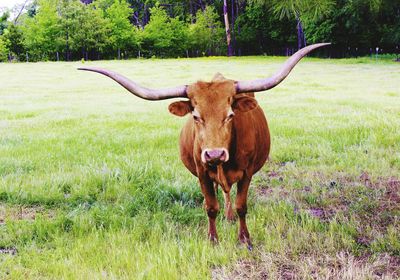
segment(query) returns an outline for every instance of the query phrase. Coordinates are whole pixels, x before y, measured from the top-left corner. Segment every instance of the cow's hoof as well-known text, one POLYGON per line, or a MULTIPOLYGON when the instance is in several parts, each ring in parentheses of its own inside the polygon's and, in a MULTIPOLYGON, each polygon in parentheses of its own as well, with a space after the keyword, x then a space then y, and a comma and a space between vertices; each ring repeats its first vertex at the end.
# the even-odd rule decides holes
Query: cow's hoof
POLYGON ((249 252, 252 252, 253 250, 253 246, 251 242, 252 241, 244 241, 246 242, 240 241, 238 245, 241 249, 242 248, 246 247, 249 252))
POLYGON ((214 245, 218 244, 218 237, 214 235, 209 235, 209 239, 212 244, 214 245))
POLYGON ((246 246, 249 251, 252 251, 253 250, 253 246, 251 241, 249 237, 242 236, 238 238, 240 239, 239 240, 242 245, 246 246))

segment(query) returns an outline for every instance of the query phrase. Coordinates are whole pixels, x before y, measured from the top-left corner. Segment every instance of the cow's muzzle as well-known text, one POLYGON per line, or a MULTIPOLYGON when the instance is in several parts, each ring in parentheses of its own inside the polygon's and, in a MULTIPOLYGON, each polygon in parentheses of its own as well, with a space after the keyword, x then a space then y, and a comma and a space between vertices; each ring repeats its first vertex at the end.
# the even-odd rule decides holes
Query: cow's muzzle
POLYGON ((203 162, 203 163, 207 163, 211 165, 217 165, 223 162, 227 162, 229 159, 229 153, 227 149, 223 148, 217 148, 215 149, 205 149, 202 151, 201 158, 203 162))

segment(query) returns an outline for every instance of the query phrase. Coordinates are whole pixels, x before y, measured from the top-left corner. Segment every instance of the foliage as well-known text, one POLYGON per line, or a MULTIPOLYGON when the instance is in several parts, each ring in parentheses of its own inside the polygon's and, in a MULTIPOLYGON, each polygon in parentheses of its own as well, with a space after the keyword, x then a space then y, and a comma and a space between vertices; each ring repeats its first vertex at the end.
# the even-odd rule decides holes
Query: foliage
POLYGON ((85 53, 85 57, 87 60, 87 53, 92 50, 102 51, 107 43, 107 35, 109 28, 108 19, 103 18, 101 11, 94 9, 92 5, 83 5, 79 3, 75 6, 77 10, 77 15, 73 19, 73 27, 71 37, 71 47, 76 49, 81 49, 85 53))
POLYGON ((112 46, 113 50, 117 50, 120 58, 120 49, 127 49, 131 48, 140 44, 137 38, 137 29, 130 24, 129 18, 132 12, 126 0, 114 0, 113 4, 109 6, 106 10, 106 16, 109 20, 110 28, 110 35, 108 43, 112 46))
POLYGON ((290 18, 301 17, 305 16, 308 17, 318 18, 331 12, 335 2, 335 0, 310 0, 306 1, 302 0, 272 0, 272 11, 281 18, 281 19, 285 17, 290 18))
POLYGON ((151 18, 149 23, 145 27, 141 35, 142 37, 142 46, 144 54, 150 56, 166 57, 171 56, 183 56, 185 51, 187 48, 187 37, 188 37, 186 25, 177 18, 171 18, 167 15, 166 11, 158 6, 150 9, 151 18))
POLYGON ((295 23, 294 19, 285 19, 280 20, 275 17, 271 17, 269 12, 270 6, 263 4, 255 3, 247 6, 245 12, 238 17, 236 29, 238 46, 245 55, 256 53, 261 53, 274 54, 278 53, 281 55, 285 53, 276 50, 278 50, 294 44, 296 39, 295 34, 295 23), (252 42, 258 42, 256 43, 250 43, 252 42))
POLYGON ((39 8, 34 17, 29 17, 25 20, 24 25, 25 43, 27 48, 30 52, 31 59, 36 60, 42 60, 55 59, 55 53, 61 49, 61 31, 60 20, 57 14, 57 9, 56 2, 52 0, 39 0, 38 3, 39 8))
POLYGON ((395 52, 395 46, 399 44, 400 34, 399 36, 400 18, 400 4, 395 1, 386 0, 378 1, 374 0, 366 1, 348 1, 338 0, 330 13, 316 20, 310 19, 305 19, 306 27, 305 31, 311 43, 321 41, 330 41, 336 45, 336 55, 342 56, 345 52, 350 55, 368 54, 375 50, 375 46, 390 52, 395 52), (342 52, 338 54, 338 49, 342 52))
MULTIPOLYGON (((55 60, 61 54, 60 58, 65 60, 123 58, 135 57, 139 54, 145 57, 164 57, 220 55, 225 53, 227 43, 224 39, 222 5, 222 1, 174 0, 170 1, 102 0, 85 1, 75 0, 37 0, 26 6, 26 13, 20 16, 16 29, 10 20, 7 12, 0 15, 0 36, 9 26, 11 39, 3 40, 13 45, 7 46, 14 56, 27 51, 31 60, 55 60)), ((306 44, 321 42, 332 42, 333 46, 322 51, 313 53, 339 57, 369 55, 377 46, 381 52, 392 53, 400 53, 400 2, 389 0, 270 0, 236 0, 227 2, 231 34, 231 50, 238 55, 270 54, 289 55, 296 49, 306 44)))
POLYGON ((7 11, 3 13, 0 17, 0 35, 2 35, 4 31, 4 29, 8 28, 7 27, 7 23, 8 25, 7 21, 9 17, 9 12, 7 11))
POLYGON ((66 34, 65 44, 67 44, 67 39, 69 47, 73 50, 77 52, 81 51, 82 55, 81 57, 85 59, 89 58, 89 52, 94 52, 101 53, 107 45, 108 35, 110 30, 109 19, 103 17, 103 14, 101 10, 95 8, 94 4, 85 5, 77 0, 72 0, 68 1, 64 1, 62 8, 64 16, 62 17, 61 24, 63 28, 63 33, 66 34))
POLYGON ((9 50, 8 49, 6 45, 5 39, 3 35, 2 37, 0 34, 0 62, 2 62, 7 61, 8 57, 9 50))
POLYGON ((224 31, 218 15, 215 10, 212 6, 207 6, 204 11, 200 10, 196 13, 195 23, 189 25, 189 36, 190 48, 192 53, 199 52, 203 55, 210 55, 221 54, 225 52, 224 31))
POLYGON ((19 26, 12 24, 10 24, 4 32, 3 37, 5 44, 6 48, 10 51, 11 55, 16 59, 20 59, 20 57, 24 55, 25 50, 25 46, 24 42, 23 35, 21 28, 19 26))

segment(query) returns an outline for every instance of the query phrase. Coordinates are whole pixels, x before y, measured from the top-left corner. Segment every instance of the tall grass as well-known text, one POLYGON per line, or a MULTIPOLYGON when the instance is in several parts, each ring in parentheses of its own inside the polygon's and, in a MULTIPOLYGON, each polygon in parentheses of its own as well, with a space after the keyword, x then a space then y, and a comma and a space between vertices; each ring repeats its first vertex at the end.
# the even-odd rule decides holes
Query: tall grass
MULTIPOLYGON (((284 277, 288 265, 299 278, 322 262, 326 268, 317 271, 321 277, 345 260, 351 260, 355 278, 375 277, 379 274, 389 278, 399 276, 399 269, 379 269, 400 260, 399 222, 400 154, 400 74, 399 64, 365 59, 355 60, 332 60, 304 59, 283 84, 269 92, 257 93, 257 99, 268 117, 272 138, 272 149, 269 162, 254 178, 250 192, 249 227, 256 249, 251 253, 237 244, 237 225, 228 224, 220 214, 218 225, 221 242, 216 246, 210 245, 206 238, 207 220, 202 208, 203 200, 197 181, 180 163, 178 152, 178 136, 185 119, 168 114, 168 101, 150 102, 131 96, 113 82, 101 76, 75 70, 81 63, 0 64, 0 278, 21 279, 55 278, 76 279, 168 279, 245 278, 251 276, 284 277)), ((164 87, 211 79, 216 71, 231 79, 253 79, 272 74, 285 59, 280 58, 252 57, 228 59, 224 58, 165 60, 107 61, 86 64, 106 67, 124 74, 148 87, 164 87)), ((351 272, 340 270, 336 274, 351 272)))

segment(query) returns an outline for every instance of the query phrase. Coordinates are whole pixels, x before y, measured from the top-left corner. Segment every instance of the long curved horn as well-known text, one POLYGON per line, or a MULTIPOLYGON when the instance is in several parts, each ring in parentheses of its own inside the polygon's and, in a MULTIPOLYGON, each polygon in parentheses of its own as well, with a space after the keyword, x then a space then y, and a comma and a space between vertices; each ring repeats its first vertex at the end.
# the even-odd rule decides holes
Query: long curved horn
POLYGON ((141 98, 148 100, 160 100, 167 99, 183 97, 181 98, 187 98, 187 94, 186 92, 187 86, 181 86, 173 88, 161 89, 151 89, 143 87, 132 81, 124 76, 112 71, 100 68, 92 68, 83 67, 77 69, 79 70, 90 71, 102 74, 112 79, 118 83, 133 94, 141 98))
POLYGON ((306 47, 298 51, 287 60, 284 64, 282 68, 271 77, 268 78, 258 79, 250 81, 237 81, 236 86, 237 93, 254 92, 262 91, 270 89, 276 86, 284 80, 299 61, 305 56, 312 51, 320 47, 330 45, 330 43, 321 43, 317 44, 314 44, 306 47))

